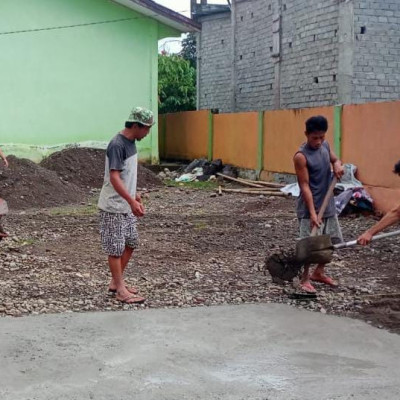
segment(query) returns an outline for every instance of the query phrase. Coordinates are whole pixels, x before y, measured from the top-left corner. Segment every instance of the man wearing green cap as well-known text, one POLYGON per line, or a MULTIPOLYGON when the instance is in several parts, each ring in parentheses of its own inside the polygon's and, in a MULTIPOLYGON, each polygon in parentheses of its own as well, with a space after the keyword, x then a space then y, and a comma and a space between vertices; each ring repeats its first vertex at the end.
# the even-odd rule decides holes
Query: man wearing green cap
POLYGON ((103 250, 107 253, 109 266, 112 277, 109 287, 109 294, 115 294, 119 301, 129 304, 143 303, 145 299, 137 294, 137 290, 126 286, 124 281, 123 274, 134 250, 138 245, 138 236, 136 226, 138 217, 144 216, 144 208, 139 195, 136 193, 137 177, 137 155, 136 142, 144 138, 149 132, 151 127, 154 123, 153 113, 149 110, 135 106, 125 124, 125 128, 112 139, 107 147, 106 156, 104 181, 98 204, 100 211, 100 231, 103 250))

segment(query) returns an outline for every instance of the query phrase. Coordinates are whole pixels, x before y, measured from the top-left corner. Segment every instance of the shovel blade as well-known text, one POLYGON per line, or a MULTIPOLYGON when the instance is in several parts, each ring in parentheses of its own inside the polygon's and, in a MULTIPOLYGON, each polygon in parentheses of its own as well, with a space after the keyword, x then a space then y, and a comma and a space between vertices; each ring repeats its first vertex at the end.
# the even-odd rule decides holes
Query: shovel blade
POLYGON ((324 250, 312 251, 309 255, 309 256, 305 261, 305 263, 310 264, 327 264, 331 262, 333 257, 333 249, 326 249, 324 250))
POLYGON ((6 215, 8 212, 9 211, 8 208, 7 202, 3 199, 0 198, 0 218, 2 215, 6 215))
POLYGON ((319 236, 315 236, 304 238, 300 240, 296 243, 296 259, 300 262, 313 264, 316 263, 327 263, 331 261, 333 254, 333 248, 331 240, 330 235, 321 235, 319 236))

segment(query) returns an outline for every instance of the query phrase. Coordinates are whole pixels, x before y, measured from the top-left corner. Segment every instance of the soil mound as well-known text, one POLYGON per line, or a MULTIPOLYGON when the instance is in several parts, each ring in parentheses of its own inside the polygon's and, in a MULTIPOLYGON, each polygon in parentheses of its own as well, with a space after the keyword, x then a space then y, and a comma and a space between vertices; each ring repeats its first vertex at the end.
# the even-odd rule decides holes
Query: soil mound
POLYGON ((160 177, 159 177, 153 172, 149 169, 147 168, 143 165, 139 164, 138 170, 137 183, 137 187, 140 189, 152 189, 163 186, 163 183, 160 177))
POLYGON ((12 155, 8 157, 9 164, 9 168, 0 167, 0 197, 3 197, 8 203, 10 209, 42 208, 80 202, 85 199, 86 193, 79 187, 72 183, 63 181, 54 171, 51 171, 27 159, 20 159, 12 155))
MULTIPOLYGON (((105 150, 86 148, 71 148, 58 152, 54 153, 42 161, 39 165, 57 173, 63 180, 74 184, 82 188, 101 188, 103 183, 105 160, 105 150)), ((145 188, 147 189, 162 186, 162 182, 160 178, 144 166, 139 164, 138 171, 138 188, 145 188)))
MULTIPOLYGON (((14 156, 8 156, 9 168, 0 167, 0 196, 8 202, 10 209, 17 210, 31 208, 43 208, 68 204, 75 204, 86 200, 90 194, 90 189, 100 189, 103 183, 105 156, 105 150, 85 148, 73 148, 54 153, 38 164, 26 159, 20 159, 14 156)), ((138 189, 149 189, 162 186, 162 182, 158 176, 144 166, 139 165, 138 172, 138 189)))
POLYGON ((101 188, 103 182, 105 159, 105 151, 100 149, 82 148, 70 148, 52 154, 48 157, 41 161, 40 165, 45 168, 55 172, 64 181, 72 183, 83 188, 101 188))

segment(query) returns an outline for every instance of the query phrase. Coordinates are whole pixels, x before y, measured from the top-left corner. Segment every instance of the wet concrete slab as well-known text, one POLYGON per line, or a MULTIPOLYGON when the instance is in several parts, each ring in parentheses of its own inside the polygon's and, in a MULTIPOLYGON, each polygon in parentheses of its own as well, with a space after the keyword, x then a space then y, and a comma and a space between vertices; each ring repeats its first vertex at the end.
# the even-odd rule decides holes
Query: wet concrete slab
POLYGON ((400 360, 400 336, 370 326, 360 321, 299 310, 286 305, 272 304, 207 307, 180 309, 160 309, 136 311, 49 315, 19 318, 2 318, 0 324, 0 400, 81 400, 85 399, 108 400, 213 399, 240 400, 244 399, 281 400, 396 399, 400 398, 399 374, 400 360))

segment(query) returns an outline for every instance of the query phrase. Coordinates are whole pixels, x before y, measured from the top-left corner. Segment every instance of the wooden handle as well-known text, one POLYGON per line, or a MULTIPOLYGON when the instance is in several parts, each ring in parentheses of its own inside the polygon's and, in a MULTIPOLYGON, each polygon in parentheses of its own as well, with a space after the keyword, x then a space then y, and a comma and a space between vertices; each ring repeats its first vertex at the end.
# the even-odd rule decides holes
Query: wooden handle
MULTIPOLYGON (((322 219, 330 199, 333 195, 333 191, 337 182, 337 180, 336 176, 334 176, 329 187, 322 204, 318 213, 318 219, 322 219)), ((317 232, 318 228, 317 226, 314 226, 311 232, 310 236, 315 236, 317 232)))

